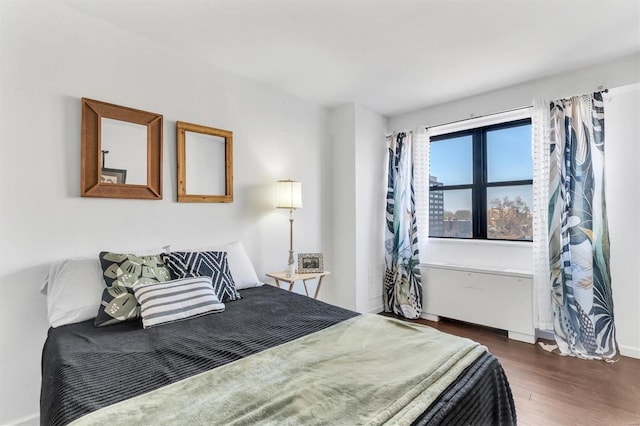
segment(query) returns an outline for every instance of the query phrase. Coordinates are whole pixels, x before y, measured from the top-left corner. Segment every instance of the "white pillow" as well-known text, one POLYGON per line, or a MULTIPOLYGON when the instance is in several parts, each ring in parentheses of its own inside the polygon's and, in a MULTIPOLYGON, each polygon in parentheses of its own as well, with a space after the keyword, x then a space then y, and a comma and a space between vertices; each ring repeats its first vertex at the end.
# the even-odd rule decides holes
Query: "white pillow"
POLYGON ((69 259, 54 263, 51 267, 42 289, 47 291, 47 313, 50 326, 55 328, 64 325, 85 321, 96 317, 97 312, 101 299, 102 292, 105 286, 99 261, 97 258, 69 259))
MULTIPOLYGON (((166 245, 166 246, 149 249, 127 250, 108 250, 116 253, 134 253, 139 256, 150 255, 154 255, 162 253, 168 253, 172 251, 170 245, 166 245)), ((49 278, 51 274, 49 273, 46 277, 40 289, 40 293, 47 296, 48 288, 49 278)), ((73 258, 69 260, 85 260, 91 258, 86 258, 73 258)), ((98 259, 98 254, 96 254, 96 259, 98 259)), ((57 263, 65 262, 61 261, 57 263)))
POLYGON ((262 286, 264 284, 259 280, 255 270, 245 250, 241 241, 236 241, 231 243, 218 246, 210 247, 206 248, 207 251, 227 251, 227 259, 232 277, 234 281, 235 287, 238 290, 254 287, 262 286))

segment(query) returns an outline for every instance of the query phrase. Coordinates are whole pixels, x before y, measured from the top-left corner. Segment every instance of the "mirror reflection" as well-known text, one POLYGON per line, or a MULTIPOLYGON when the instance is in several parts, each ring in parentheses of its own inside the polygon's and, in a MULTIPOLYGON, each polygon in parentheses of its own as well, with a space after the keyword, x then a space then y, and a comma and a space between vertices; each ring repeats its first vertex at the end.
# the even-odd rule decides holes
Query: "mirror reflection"
POLYGON ((147 185, 147 127, 139 124, 102 117, 101 122, 101 158, 102 162, 101 177, 101 183, 135 184, 147 185))
POLYGON ((177 130, 178 202, 200 202, 223 203, 233 202, 233 135, 231 131, 224 130, 188 123, 177 121, 177 130))
POLYGON ((203 134, 192 132, 185 132, 186 168, 186 193, 193 194, 224 195, 226 181, 225 172, 225 168, 220 166, 225 164, 225 145, 226 141, 224 137, 203 134))

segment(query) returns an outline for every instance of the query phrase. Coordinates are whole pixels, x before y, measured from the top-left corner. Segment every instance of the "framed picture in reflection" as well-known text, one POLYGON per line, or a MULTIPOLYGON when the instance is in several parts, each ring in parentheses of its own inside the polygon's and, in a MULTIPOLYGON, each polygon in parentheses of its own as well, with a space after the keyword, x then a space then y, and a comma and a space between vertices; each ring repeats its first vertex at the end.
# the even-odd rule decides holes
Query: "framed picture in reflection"
POLYGON ((101 183, 116 184, 126 184, 126 175, 127 171, 123 169, 102 168, 101 173, 101 183))

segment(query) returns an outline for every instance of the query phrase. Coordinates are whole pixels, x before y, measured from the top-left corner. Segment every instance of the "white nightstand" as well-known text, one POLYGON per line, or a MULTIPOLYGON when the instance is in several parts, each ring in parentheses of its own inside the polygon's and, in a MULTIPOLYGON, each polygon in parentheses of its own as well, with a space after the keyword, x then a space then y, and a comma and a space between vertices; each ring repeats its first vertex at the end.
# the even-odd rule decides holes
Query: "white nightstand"
POLYGON ((284 282, 289 283, 289 291, 291 291, 296 281, 302 281, 307 295, 309 297, 309 293, 307 287, 307 281, 317 279, 317 285, 315 293, 313 297, 315 299, 317 298, 322 282, 323 278, 331 273, 328 271, 323 272, 315 273, 297 273, 292 276, 286 276, 285 272, 275 272, 267 273, 266 276, 273 278, 278 288, 280 288, 280 281, 284 282))

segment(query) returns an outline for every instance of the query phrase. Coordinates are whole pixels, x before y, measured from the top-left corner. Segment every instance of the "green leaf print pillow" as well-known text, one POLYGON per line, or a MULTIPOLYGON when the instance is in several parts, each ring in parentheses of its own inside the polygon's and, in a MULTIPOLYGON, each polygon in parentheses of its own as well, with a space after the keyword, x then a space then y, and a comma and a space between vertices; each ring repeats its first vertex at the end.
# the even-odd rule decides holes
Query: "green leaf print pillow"
POLYGON ((103 291, 102 298, 94 324, 96 326, 104 326, 141 318, 139 305, 134 295, 132 287, 137 284, 165 282, 170 280, 170 273, 159 255, 137 256, 139 255, 107 252, 101 252, 99 258, 104 278, 107 288, 103 291))
POLYGON ((140 256, 133 254, 126 254, 107 252, 101 252, 99 256, 105 282, 108 288, 115 285, 132 288, 134 284, 165 282, 170 280, 170 273, 159 255, 140 256))
POLYGON ((132 288, 116 285, 104 289, 100 306, 96 317, 94 323, 96 327, 106 326, 126 321, 135 320, 141 318, 141 308, 136 299, 132 288))

